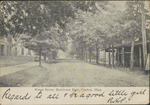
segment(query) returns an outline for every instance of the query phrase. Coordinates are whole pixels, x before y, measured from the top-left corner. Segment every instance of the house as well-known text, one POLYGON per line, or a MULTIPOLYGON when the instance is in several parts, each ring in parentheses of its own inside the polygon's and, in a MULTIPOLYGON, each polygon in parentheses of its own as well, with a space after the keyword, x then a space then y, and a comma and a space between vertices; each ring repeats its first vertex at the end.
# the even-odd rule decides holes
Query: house
MULTIPOLYGON (((120 66, 127 67, 131 66, 130 65, 130 60, 131 48, 131 44, 127 44, 129 45, 125 45, 119 46, 115 48, 116 50, 116 62, 118 62, 120 66)), ((137 67, 144 67, 143 54, 142 46, 142 42, 135 42, 134 51, 134 66, 137 67)), ((149 50, 150 43, 148 40, 147 45, 147 49, 148 53, 146 54, 149 54, 150 53, 149 50)))
MULTIPOLYGON (((131 43, 127 43, 129 42, 120 44, 114 46, 114 60, 116 61, 114 61, 117 66, 128 67, 130 67, 131 51, 131 43)), ((135 41, 134 46, 134 67, 146 68, 144 66, 143 48, 142 44, 142 40, 140 37, 139 39, 135 41)), ((147 55, 148 55, 150 54, 150 42, 148 38, 149 36, 149 34, 147 34, 147 55)), ((109 48, 105 48, 104 51, 106 53, 108 53, 109 52, 109 48)), ((112 54, 112 51, 111 53, 112 48, 110 48, 110 54, 112 54)), ((148 64, 149 64, 149 62, 145 62, 148 64)), ((149 57, 147 56, 146 60, 149 57)))
POLYGON ((11 55, 12 45, 12 41, 10 36, 6 37, 4 37, 0 38, 0 56, 7 56, 11 55))
POLYGON ((0 66, 10 65, 16 63, 14 64, 22 63, 30 61, 33 61, 34 59, 34 52, 24 47, 21 43, 22 42, 20 42, 16 40, 12 36, 8 35, 7 37, 5 36, 6 37, 1 37, 0 40, 0 60, 1 58, 0 66))

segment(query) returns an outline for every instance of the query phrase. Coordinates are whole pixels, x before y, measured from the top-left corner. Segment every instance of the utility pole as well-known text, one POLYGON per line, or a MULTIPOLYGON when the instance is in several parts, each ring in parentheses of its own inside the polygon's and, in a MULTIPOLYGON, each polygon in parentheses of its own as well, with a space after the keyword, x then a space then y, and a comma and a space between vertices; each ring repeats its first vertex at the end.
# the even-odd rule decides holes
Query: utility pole
POLYGON ((143 55, 144 67, 144 69, 146 65, 147 51, 147 44, 146 31, 145 18, 144 6, 144 2, 143 0, 141 7, 142 23, 142 39, 143 51, 143 55))

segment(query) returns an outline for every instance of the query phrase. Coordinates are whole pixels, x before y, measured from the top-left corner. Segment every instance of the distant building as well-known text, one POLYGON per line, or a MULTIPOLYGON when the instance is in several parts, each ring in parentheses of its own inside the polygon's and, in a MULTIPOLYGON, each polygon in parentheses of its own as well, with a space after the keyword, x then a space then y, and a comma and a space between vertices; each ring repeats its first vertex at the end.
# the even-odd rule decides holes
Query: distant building
POLYGON ((16 39, 12 38, 12 36, 8 35, 9 36, 0 38, 0 56, 34 56, 34 52, 24 47, 21 43, 22 42, 18 42, 14 40, 16 39))

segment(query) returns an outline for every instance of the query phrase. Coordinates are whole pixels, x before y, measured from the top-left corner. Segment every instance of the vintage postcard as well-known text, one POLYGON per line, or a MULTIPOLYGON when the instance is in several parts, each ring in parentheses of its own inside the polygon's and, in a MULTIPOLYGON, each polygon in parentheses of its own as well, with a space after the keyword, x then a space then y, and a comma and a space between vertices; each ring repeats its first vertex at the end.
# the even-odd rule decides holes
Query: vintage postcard
POLYGON ((149 63, 150 55, 150 43, 149 39, 150 35, 150 2, 142 0, 118 1, 95 1, 91 0, 85 1, 49 1, 45 0, 41 1, 0 1, 0 8, 1 12, 0 17, 0 92, 0 105, 8 104, 11 105, 21 104, 28 105, 38 104, 42 105, 49 104, 71 104, 75 105, 84 104, 144 104, 149 104, 149 75, 150 67, 149 63))

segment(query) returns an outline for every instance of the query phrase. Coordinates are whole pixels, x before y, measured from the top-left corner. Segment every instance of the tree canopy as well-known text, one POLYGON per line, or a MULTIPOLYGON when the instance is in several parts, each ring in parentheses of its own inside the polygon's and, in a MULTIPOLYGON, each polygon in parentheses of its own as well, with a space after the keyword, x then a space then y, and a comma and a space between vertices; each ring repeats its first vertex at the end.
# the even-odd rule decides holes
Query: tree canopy
MULTIPOLYGON (((124 44, 122 40, 127 43, 131 43, 133 39, 141 37, 141 29, 142 19, 141 15, 142 11, 141 9, 144 5, 144 1, 120 1, 120 4, 116 3, 116 1, 58 1, 2 1, 1 4, 1 36, 5 36, 10 35, 17 39, 21 40, 25 47, 38 52, 42 50, 41 54, 50 51, 58 49, 64 50, 66 49, 68 37, 71 37, 72 41, 77 52, 81 55, 87 50, 92 49, 103 49, 107 48, 111 45, 116 46, 120 44, 124 44), (65 34, 69 32, 69 35, 65 34)), ((146 17, 146 25, 149 26, 149 14, 147 9, 145 7, 144 13, 146 17)))

